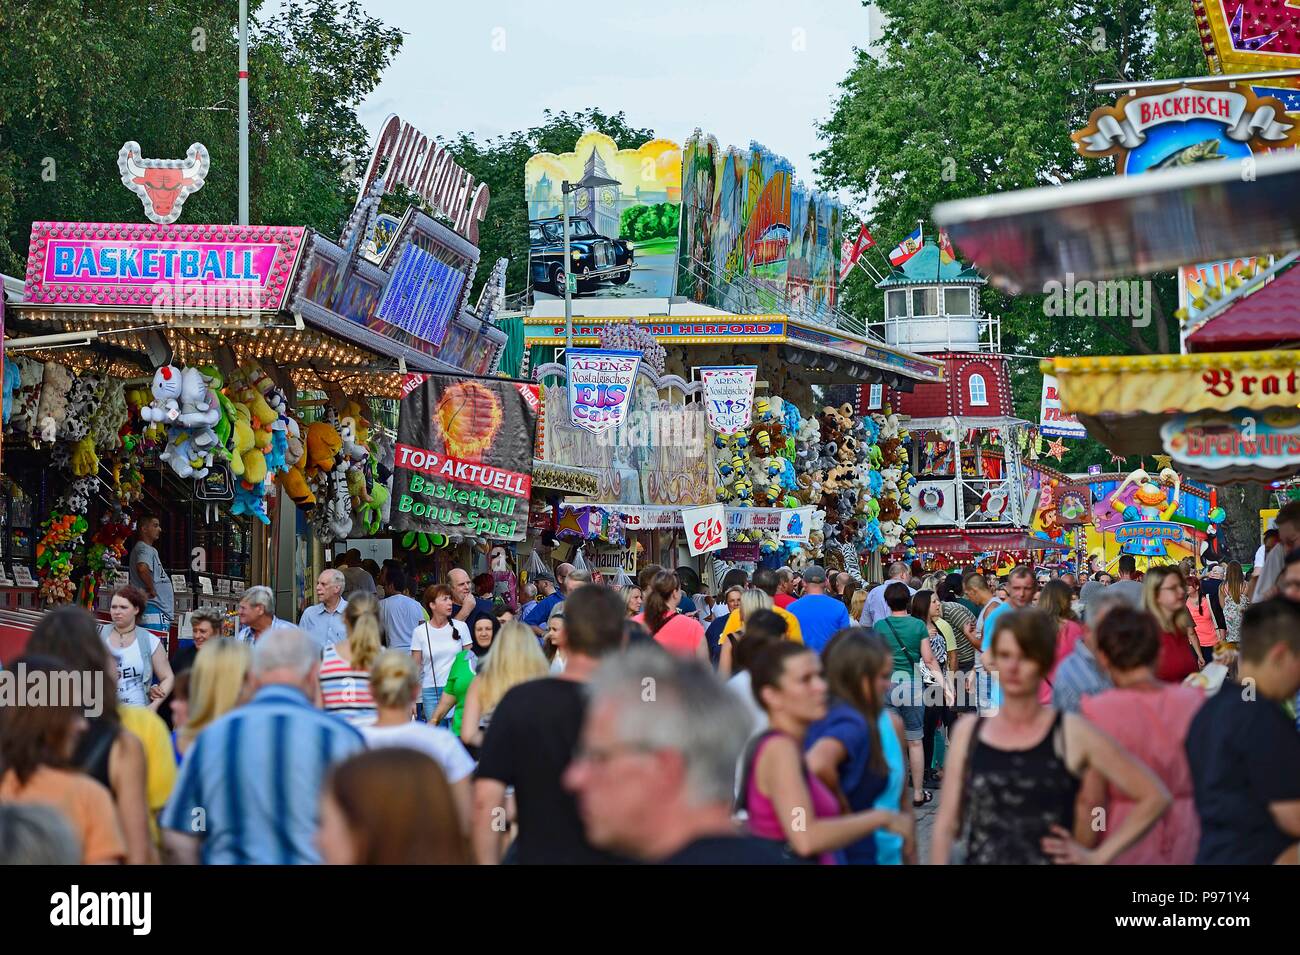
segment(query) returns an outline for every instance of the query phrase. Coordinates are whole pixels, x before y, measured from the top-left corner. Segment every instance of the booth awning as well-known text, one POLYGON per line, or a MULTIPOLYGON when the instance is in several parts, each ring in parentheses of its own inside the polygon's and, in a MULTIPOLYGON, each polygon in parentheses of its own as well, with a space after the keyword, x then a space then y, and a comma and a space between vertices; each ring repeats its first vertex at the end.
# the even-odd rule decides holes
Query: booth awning
POLYGON ((1300 342, 1300 268, 1293 267, 1256 291, 1232 303, 1218 314, 1210 318, 1187 335, 1188 350, 1195 352, 1218 352, 1242 349, 1262 350, 1279 347, 1293 347, 1300 342))
MULTIPOLYGON (((883 383, 896 390, 910 392, 917 383, 940 382, 944 376, 942 362, 907 352, 855 333, 781 315, 736 315, 730 314, 674 315, 591 315, 574 317, 573 338, 574 346, 599 346, 602 327, 632 323, 650 332, 658 343, 700 348, 725 346, 733 361, 756 360, 759 346, 777 345, 781 362, 799 367, 801 380, 817 384, 883 383)), ((563 345, 567 337, 564 316, 541 314, 537 308, 523 320, 527 345, 563 345)))
POLYGON ((1218 483, 1230 480, 1273 480, 1296 473, 1300 466, 1295 448, 1300 447, 1300 350, 1045 359, 1040 366, 1045 374, 1056 375, 1063 411, 1077 415, 1091 436, 1121 456, 1170 453, 1183 476, 1218 483))
POLYGON ((548 491, 590 497, 595 497, 599 492, 599 485, 597 476, 589 470, 579 467, 548 462, 538 459, 533 459, 532 486, 535 491, 548 491))
POLYGON ((967 555, 995 551, 1023 551, 1039 549, 1070 549, 1068 544, 1038 537, 1016 529, 975 529, 959 530, 944 528, 931 531, 922 528, 913 532, 917 550, 925 552, 940 552, 950 555, 967 555))

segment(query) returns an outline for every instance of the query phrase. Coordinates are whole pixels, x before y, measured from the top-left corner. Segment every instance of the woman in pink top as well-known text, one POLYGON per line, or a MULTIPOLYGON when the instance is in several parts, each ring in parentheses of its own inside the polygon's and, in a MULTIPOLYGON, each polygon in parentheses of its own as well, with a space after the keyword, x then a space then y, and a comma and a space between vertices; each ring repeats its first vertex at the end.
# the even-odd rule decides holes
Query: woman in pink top
POLYGON ((709 659, 703 628, 697 621, 678 612, 677 607, 682 596, 679 579, 675 573, 670 571, 661 571, 655 575, 644 592, 644 624, 657 642, 671 653, 678 656, 697 658, 707 663, 709 659))
MULTIPOLYGON (((1116 688, 1082 699, 1081 715, 1111 736, 1160 779, 1172 796, 1172 804, 1141 840, 1115 858, 1115 864, 1168 865, 1193 865, 1199 841, 1199 821, 1194 802, 1193 783, 1184 751, 1190 722, 1205 699, 1200 689, 1157 681, 1155 669, 1161 643, 1152 616, 1126 607, 1109 611, 1106 627, 1099 634, 1097 659, 1109 674, 1116 688)), ((1122 793, 1104 783, 1095 772, 1087 773, 1082 787, 1077 837, 1086 844, 1104 839, 1105 832, 1116 830, 1134 806, 1122 793), (1097 825, 1097 807, 1105 807, 1104 827, 1097 825)))
POLYGON ((1083 626, 1077 619, 1072 609, 1073 590, 1061 580, 1050 580, 1043 586, 1036 605, 1057 623, 1057 640, 1053 665, 1039 687, 1039 704, 1050 707, 1056 671, 1062 660, 1071 654, 1075 645, 1084 632, 1083 626))
POLYGON ((842 800, 806 767, 803 756, 804 742, 809 727, 828 713, 828 693, 819 656, 806 647, 786 641, 775 641, 761 648, 750 665, 751 687, 758 704, 767 712, 770 730, 758 738, 745 761, 741 796, 748 815, 749 830, 756 836, 786 843, 795 855, 824 864, 837 864, 836 851, 884 827, 910 840, 913 830, 913 817, 899 812, 875 809, 841 815, 842 800))

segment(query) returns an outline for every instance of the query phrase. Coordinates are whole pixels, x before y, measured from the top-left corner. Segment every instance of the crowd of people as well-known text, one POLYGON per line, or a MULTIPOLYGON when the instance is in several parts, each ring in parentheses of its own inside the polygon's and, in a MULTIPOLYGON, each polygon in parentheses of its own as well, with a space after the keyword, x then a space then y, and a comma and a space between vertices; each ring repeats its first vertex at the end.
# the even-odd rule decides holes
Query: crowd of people
POLYGON ((820 567, 731 570, 709 594, 691 569, 648 566, 622 588, 566 563, 528 582, 513 607, 458 568, 413 595, 408 570, 395 560, 367 569, 350 554, 320 574, 296 624, 276 616, 274 593, 256 586, 242 594, 234 636, 224 638, 219 614, 195 612, 191 643, 171 654, 143 622, 157 595, 129 585, 115 591, 107 624, 74 606, 46 612, 16 666, 58 677, 95 673, 110 702, 94 718, 65 701, 0 709, 0 833, 0 862, 253 863, 680 863, 784 864, 1300 862, 1300 731, 1295 714, 1300 662, 1300 507, 1280 513, 1278 541, 1248 578, 1237 563, 1191 575, 1177 565, 1138 568, 1122 557, 1117 574, 1054 575, 1022 565, 1003 576, 892 563, 875 585, 820 567), (918 838, 918 811, 938 800, 927 853, 918 838))

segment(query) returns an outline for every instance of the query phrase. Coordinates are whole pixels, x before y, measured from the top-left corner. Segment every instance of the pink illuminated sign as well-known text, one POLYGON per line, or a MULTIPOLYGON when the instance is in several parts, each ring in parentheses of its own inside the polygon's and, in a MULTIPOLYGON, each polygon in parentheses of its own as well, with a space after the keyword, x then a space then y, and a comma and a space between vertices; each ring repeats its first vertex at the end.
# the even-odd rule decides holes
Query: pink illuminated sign
POLYGON ((281 310, 302 248, 305 230, 299 227, 192 224, 181 225, 37 222, 33 223, 26 276, 27 303, 73 308, 155 309, 160 303, 207 301, 202 293, 215 292, 235 296, 253 311, 281 310))

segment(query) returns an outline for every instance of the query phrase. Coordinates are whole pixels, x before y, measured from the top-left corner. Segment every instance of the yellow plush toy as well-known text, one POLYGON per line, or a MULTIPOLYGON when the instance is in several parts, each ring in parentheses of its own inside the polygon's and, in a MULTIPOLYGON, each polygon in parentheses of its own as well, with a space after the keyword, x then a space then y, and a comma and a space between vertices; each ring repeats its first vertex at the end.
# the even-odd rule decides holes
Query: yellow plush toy
POLYGON ((255 435, 251 422, 251 413, 247 405, 241 402, 233 403, 235 414, 232 422, 230 466, 233 474, 252 484, 260 483, 266 476, 265 454, 256 445, 255 435))
POLYGON ((253 382, 265 375, 256 363, 248 362, 240 365, 227 390, 228 395, 235 401, 244 403, 248 407, 251 417, 250 423, 255 434, 255 446, 265 454, 271 450, 271 428, 280 418, 279 413, 267 403, 266 399, 253 382))
POLYGON ((278 476, 278 481, 297 506, 301 508, 308 508, 315 504, 316 498, 309 486, 301 466, 296 465, 278 476))
POLYGON ((84 477, 96 474, 98 470, 99 460, 95 448, 93 436, 89 435, 73 445, 71 457, 71 465, 74 476, 84 477))
POLYGON ((317 421, 310 424, 307 430, 305 472, 310 475, 325 471, 331 471, 335 464, 335 458, 342 446, 342 439, 338 431, 326 421, 317 421))

